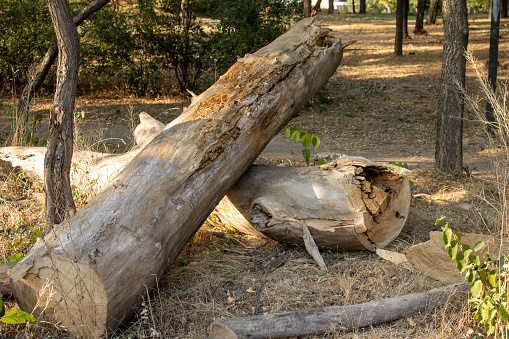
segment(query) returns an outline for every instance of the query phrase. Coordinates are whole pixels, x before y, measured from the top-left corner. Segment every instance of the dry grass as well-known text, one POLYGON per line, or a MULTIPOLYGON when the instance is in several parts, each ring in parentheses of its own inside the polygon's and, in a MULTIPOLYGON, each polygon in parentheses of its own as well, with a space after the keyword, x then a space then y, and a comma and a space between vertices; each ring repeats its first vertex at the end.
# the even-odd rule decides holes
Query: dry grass
MULTIPOLYGON (((403 252, 410 246, 428 240, 430 231, 441 230, 432 222, 444 213, 457 231, 494 233, 499 231, 500 217, 490 206, 498 197, 498 186, 491 179, 488 142, 474 137, 484 129, 470 109, 465 126, 465 163, 470 169, 471 176, 460 178, 443 175, 432 168, 435 132, 435 111, 441 63, 441 26, 426 27, 429 35, 415 36, 404 44, 405 57, 393 57, 394 22, 383 16, 369 17, 349 16, 322 19, 343 41, 358 40, 345 55, 343 64, 328 86, 328 96, 335 101, 324 105, 327 110, 320 110, 317 105, 305 109, 291 124, 320 136, 323 143, 333 151, 374 158, 408 162, 413 170, 411 176, 416 186, 413 191, 412 209, 402 233, 387 249, 403 252)), ((227 229, 218 230, 204 225, 159 282, 156 290, 148 292, 132 323, 112 334, 114 338, 207 338, 209 324, 216 318, 280 312, 323 306, 353 304, 424 291, 439 286, 438 282, 415 271, 410 271, 387 262, 370 252, 340 252, 326 251, 322 253, 330 271, 323 273, 314 265, 301 263, 297 260, 308 256, 303 248, 291 247, 284 253, 284 262, 275 269, 262 271, 271 262, 265 259, 283 245, 274 242, 246 236, 227 229), (243 242, 245 247, 212 234, 219 231, 243 242)), ((41 187, 15 171, 3 168, 0 174, 0 237, 1 245, 0 260, 5 262, 10 254, 26 252, 35 231, 41 228, 43 220, 43 199, 41 187)), ((436 338, 482 337, 472 318, 472 312, 464 296, 453 295, 444 306, 407 319, 346 333, 338 331, 304 338, 436 338)), ((118 130, 129 131, 132 119, 129 115, 129 105, 134 112, 146 111, 164 123, 173 119, 187 102, 167 97, 153 102, 145 99, 83 97, 77 99, 77 112, 84 111, 86 124, 82 128, 83 132, 97 133, 94 138, 87 136, 79 147, 94 145, 95 141, 107 139, 106 130, 98 130, 96 126, 107 126, 107 131, 118 130)), ((54 324, 37 324, 0 327, 0 338, 64 338, 68 335, 54 324)), ((486 14, 470 20, 471 32, 469 46, 481 61, 487 58, 488 22, 486 14)), ((128 142, 116 140, 102 144, 95 149, 122 151, 128 142)), ((51 98, 38 98, 34 111, 47 114, 51 98)), ((83 205, 92 195, 86 188, 78 187, 75 194, 83 205)), ((476 92, 479 86, 472 81, 473 71, 469 68, 467 80, 469 92, 476 92)), ((501 51, 509 46, 503 38, 501 51)), ((16 307, 12 300, 7 306, 16 307)), ((508 32, 503 26, 501 35, 508 32)), ((1 102, 7 107, 7 99, 1 102)))

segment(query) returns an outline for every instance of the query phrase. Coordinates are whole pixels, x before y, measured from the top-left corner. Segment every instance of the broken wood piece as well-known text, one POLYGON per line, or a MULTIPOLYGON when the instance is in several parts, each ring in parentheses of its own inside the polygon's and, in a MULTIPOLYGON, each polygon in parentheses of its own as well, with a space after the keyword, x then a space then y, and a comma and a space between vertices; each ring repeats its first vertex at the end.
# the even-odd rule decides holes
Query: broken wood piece
POLYGON ((465 293, 470 289, 467 283, 454 284, 438 288, 425 292, 400 296, 361 304, 346 306, 335 306, 309 309, 282 313, 226 319, 216 319, 211 326, 210 333, 211 339, 229 339, 248 338, 252 339, 265 338, 276 338, 306 335, 315 335, 328 332, 339 331, 350 331, 369 326, 392 321, 434 308, 452 294, 459 293, 465 293))
POLYGON ((306 249, 316 262, 322 271, 327 271, 327 269, 326 265, 312 236, 306 223, 302 221, 300 221, 301 227, 302 227, 303 237, 304 244, 306 249))
MULTIPOLYGON (((415 245, 411 247, 407 250, 406 256, 412 265, 422 271, 425 275, 445 283, 457 283, 465 280, 464 276, 457 270, 455 263, 448 255, 442 240, 442 232, 430 232, 430 240, 426 242, 415 245)), ((472 254, 482 257, 488 252, 491 258, 496 260, 500 258, 500 253, 508 253, 509 247, 506 241, 501 244, 500 240, 488 235, 465 233, 455 233, 461 236, 461 243, 470 245, 473 249, 475 242, 483 240, 486 245, 480 250, 472 254)))
POLYGON ((395 265, 400 266, 407 269, 411 269, 414 267, 409 263, 408 259, 405 254, 387 250, 381 249, 377 249, 376 254, 380 257, 388 261, 389 261, 395 265))
POLYGON ((318 25, 312 17, 298 22, 286 33, 264 48, 239 60, 210 88, 195 98, 190 106, 143 149, 136 156, 99 194, 72 218, 57 226, 48 234, 37 242, 29 253, 12 269, 11 286, 21 309, 33 314, 38 318, 58 323, 79 337, 99 338, 114 330, 134 314, 134 307, 140 303, 147 290, 155 286, 156 282, 202 224, 219 201, 252 163, 270 141, 300 110, 308 99, 318 91, 335 71, 342 57, 343 46, 339 40, 329 47, 322 46, 330 30, 318 25))
POLYGON ((280 242, 291 244, 304 244, 302 221, 306 224, 317 246, 324 248, 354 250, 383 248, 400 234, 410 207, 410 188, 406 169, 387 164, 376 163, 360 157, 341 157, 326 165, 311 167, 252 166, 237 183, 233 186, 208 219, 208 223, 228 225, 246 233, 265 236, 280 242), (360 182, 368 182, 375 196, 372 200, 355 183, 361 175, 365 179, 360 182))
POLYGON ((17 264, 15 263, 8 263, 6 264, 1 264, 0 267, 0 295, 3 296, 7 296, 12 294, 13 292, 10 286, 10 279, 12 268, 17 264))

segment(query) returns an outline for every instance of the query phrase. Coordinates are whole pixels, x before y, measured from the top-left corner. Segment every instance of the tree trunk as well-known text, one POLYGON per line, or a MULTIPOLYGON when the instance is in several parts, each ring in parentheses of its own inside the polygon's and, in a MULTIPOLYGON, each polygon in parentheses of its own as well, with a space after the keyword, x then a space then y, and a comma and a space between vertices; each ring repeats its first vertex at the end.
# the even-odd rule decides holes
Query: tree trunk
POLYGON ((356 13, 355 8, 355 0, 352 0, 352 4, 353 14, 355 14, 356 13))
POLYGON ((329 0, 329 3, 328 14, 332 15, 333 13, 334 15, 334 0, 329 0))
POLYGON ((254 339, 292 337, 307 335, 314 335, 341 330, 346 332, 361 328, 392 321, 424 312, 428 312, 439 305, 443 304, 451 294, 468 292, 469 288, 467 283, 454 284, 436 288, 426 292, 412 294, 360 304, 345 306, 332 306, 274 314, 215 320, 211 326, 210 335, 211 339, 230 339, 247 338, 254 339))
POLYGON ((335 71, 342 57, 343 46, 339 40, 332 45, 325 39, 330 31, 315 24, 314 17, 297 22, 289 31, 267 46, 241 59, 211 87, 193 100, 191 106, 144 148, 100 194, 68 221, 57 226, 33 247, 29 254, 12 270, 11 283, 21 309, 32 311, 36 305, 47 305, 43 315, 40 308, 34 310, 35 316, 58 322, 79 336, 99 337, 115 329, 133 315, 133 309, 176 257, 227 191, 240 177, 277 132, 300 110, 308 99, 318 91, 335 71), (53 286, 53 298, 41 289, 47 281, 53 286))
POLYGON ((406 0, 397 0, 396 22, 396 26, 395 47, 395 54, 398 55, 402 55, 403 37, 404 34, 403 29, 404 5, 404 4, 406 0))
POLYGON ((403 38, 405 39, 409 39, 408 26, 408 20, 409 4, 409 0, 404 0, 403 17, 403 38))
MULTIPOLYGON (((48 50, 37 67, 34 74, 25 86, 19 99, 16 114, 16 120, 17 127, 12 129, 19 134, 15 134, 13 140, 15 141, 14 145, 25 144, 27 139, 31 137, 30 132, 28 128, 29 124, 29 108, 32 97, 37 93, 45 79, 58 53, 57 39, 55 38, 52 42, 48 50)), ((73 21, 77 27, 92 14, 106 5, 111 0, 96 0, 82 10, 73 18, 73 21)))
POLYGON ((317 2, 313 8, 312 11, 311 15, 314 16, 316 16, 319 11, 320 13, 321 9, 321 0, 317 0, 317 2))
POLYGON ((501 18, 507 18, 508 16, 508 4, 509 0, 502 0, 501 3, 501 18))
POLYGON ((360 0, 360 4, 359 11, 360 14, 366 14, 366 0, 360 0))
POLYGON ((415 28, 413 32, 415 35, 425 34, 426 32, 423 27, 424 18, 424 14, 426 9, 426 0, 418 0, 417 6, 416 9, 416 17, 415 28))
POLYGON ((311 15, 311 9, 312 5, 311 4, 311 0, 305 0, 303 1, 304 15, 306 17, 310 17, 311 15))
MULTIPOLYGON (((489 59, 488 68, 488 81, 493 92, 496 92, 497 86, 498 55, 500 30, 500 0, 493 0, 491 3, 491 8, 490 12, 491 14, 490 37, 489 59)), ((494 125, 497 120, 495 116, 493 107, 490 101, 487 99, 486 108, 487 133, 494 135, 495 133, 495 129, 494 125)))
POLYGON ((345 157, 319 167, 297 167, 253 166, 230 190, 227 195, 217 206, 209 219, 209 223, 229 225, 245 233, 257 235, 261 234, 277 241, 290 244, 304 244, 303 235, 304 226, 309 230, 317 246, 325 248, 355 250, 383 248, 398 236, 405 223, 410 205, 410 187, 407 177, 407 171, 396 166, 374 163, 363 158, 345 157))
POLYGON ((462 161, 462 136, 464 97, 460 85, 464 89, 466 62, 464 53, 467 49, 469 32, 468 28, 466 0, 444 0, 443 5, 444 41, 440 92, 438 103, 436 148, 435 155, 436 166, 440 171, 451 174, 461 174, 463 170, 462 161))
POLYGON ((74 214, 76 210, 72 195, 70 180, 70 168, 73 150, 74 108, 75 95, 79 64, 79 37, 76 26, 73 22, 68 5, 67 0, 47 0, 49 10, 51 15, 58 44, 59 58, 57 72, 57 83, 53 106, 50 111, 49 134, 48 147, 44 164, 45 172, 46 214, 46 224, 47 230, 54 224, 59 224, 74 214))
POLYGON ((439 0, 431 0, 427 18, 426 23, 426 25, 433 25, 437 22, 436 21, 438 10, 439 0))

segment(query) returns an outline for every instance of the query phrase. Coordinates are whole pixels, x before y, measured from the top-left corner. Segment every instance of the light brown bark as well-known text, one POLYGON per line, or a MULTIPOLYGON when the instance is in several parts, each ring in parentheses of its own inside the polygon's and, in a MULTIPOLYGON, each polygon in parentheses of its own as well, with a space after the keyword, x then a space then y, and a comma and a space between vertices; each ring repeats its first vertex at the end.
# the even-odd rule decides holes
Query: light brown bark
POLYGON ((215 320, 211 327, 210 333, 211 339, 228 339, 249 338, 253 339, 291 337, 305 335, 314 335, 336 331, 349 331, 373 325, 392 321, 432 309, 444 301, 449 296, 460 292, 466 293, 469 287, 467 283, 448 285, 425 292, 407 295, 360 304, 347 306, 334 306, 289 312, 246 317, 215 320))
POLYGON ((74 105, 79 63, 79 36, 75 25, 71 16, 67 0, 47 0, 49 10, 51 15, 58 44, 58 55, 57 82, 54 100, 50 113, 48 148, 45 160, 46 225, 48 231, 51 225, 60 223, 74 214, 76 210, 72 195, 70 180, 70 168, 73 149, 74 105))
POLYGON ((337 68, 342 57, 343 46, 339 40, 332 45, 324 42, 330 31, 316 24, 313 17, 297 22, 289 31, 269 45, 256 52, 241 59, 210 88, 195 99, 190 107, 144 148, 102 192, 72 218, 56 227, 33 247, 29 253, 12 271, 11 284, 21 309, 32 312, 37 303, 48 304, 43 314, 41 307, 34 310, 36 316, 61 323, 77 335, 88 337, 99 337, 116 328, 133 315, 133 306, 140 303, 147 290, 151 288, 205 220, 218 202, 256 158, 270 140, 303 106, 307 100, 321 88, 337 68), (54 295, 50 296, 43 287, 48 280, 54 295))
POLYGON ((438 12, 439 0, 431 0, 430 5, 428 12, 428 14, 425 25, 434 25, 436 22, 437 14, 438 12))

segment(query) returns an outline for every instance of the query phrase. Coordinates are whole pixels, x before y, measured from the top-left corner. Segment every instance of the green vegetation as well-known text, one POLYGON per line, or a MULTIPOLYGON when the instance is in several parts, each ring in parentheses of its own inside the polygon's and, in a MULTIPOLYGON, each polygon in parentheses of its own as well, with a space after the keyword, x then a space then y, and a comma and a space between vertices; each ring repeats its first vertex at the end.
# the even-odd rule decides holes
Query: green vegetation
MULTIPOLYGON (((291 137, 293 141, 297 143, 299 140, 304 148, 302 152, 303 157, 308 167, 310 164, 310 159, 311 153, 309 149, 306 148, 312 144, 315 152, 320 144, 320 138, 314 134, 311 135, 306 131, 302 129, 297 129, 293 127, 285 128, 285 138, 291 137)), ((322 165, 326 163, 324 159, 315 160, 313 161, 313 165, 322 165)))

